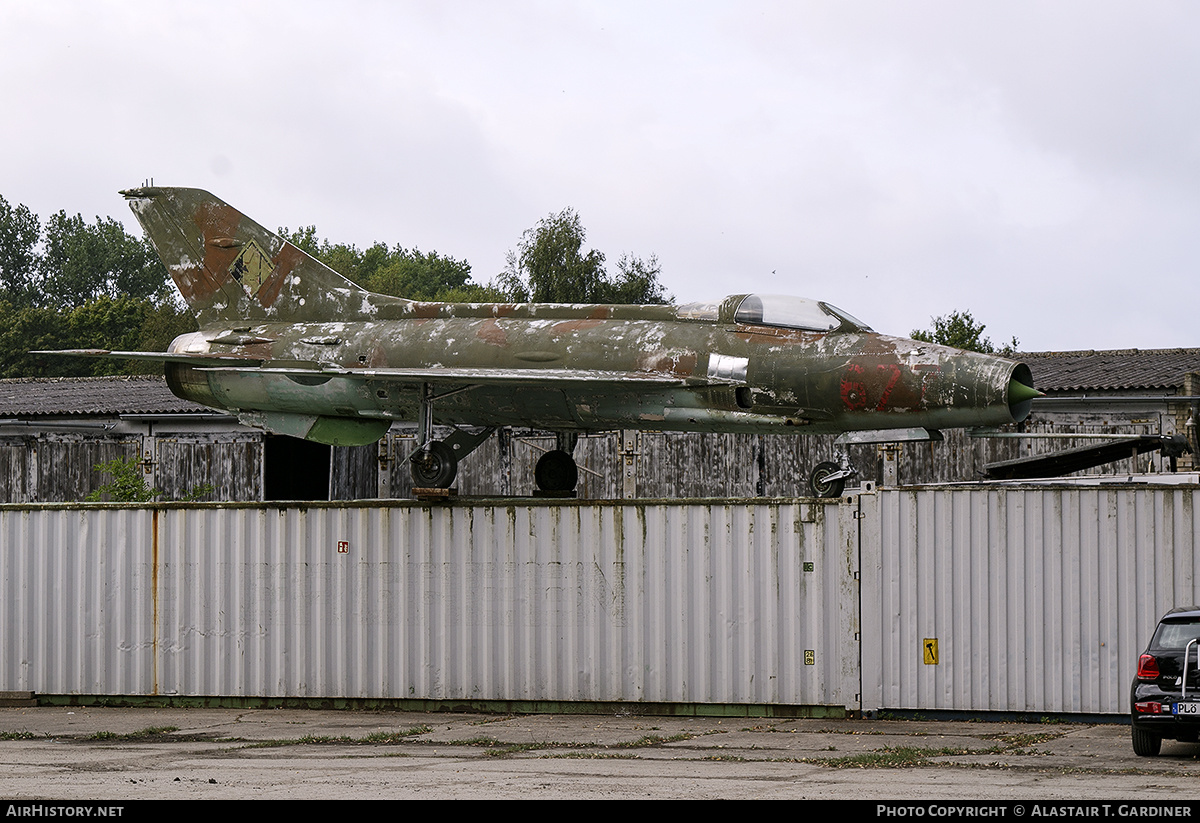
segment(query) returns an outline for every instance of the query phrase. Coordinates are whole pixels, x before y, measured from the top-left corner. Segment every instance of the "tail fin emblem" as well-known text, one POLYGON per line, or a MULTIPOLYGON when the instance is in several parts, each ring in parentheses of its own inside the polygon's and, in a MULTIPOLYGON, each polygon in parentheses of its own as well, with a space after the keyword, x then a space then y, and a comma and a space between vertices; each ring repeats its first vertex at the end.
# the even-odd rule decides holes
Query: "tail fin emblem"
POLYGON ((230 274, 240 282, 248 295, 255 296, 264 281, 268 279, 275 267, 273 262, 256 242, 251 240, 243 248, 229 268, 230 274))

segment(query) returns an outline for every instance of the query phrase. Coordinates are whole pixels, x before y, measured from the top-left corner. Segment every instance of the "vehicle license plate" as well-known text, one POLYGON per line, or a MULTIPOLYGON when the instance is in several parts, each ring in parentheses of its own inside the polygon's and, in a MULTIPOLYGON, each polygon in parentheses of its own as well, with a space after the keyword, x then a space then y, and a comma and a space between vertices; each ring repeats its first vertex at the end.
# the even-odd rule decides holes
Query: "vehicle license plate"
POLYGON ((1200 716, 1200 702, 1179 702, 1174 705, 1174 714, 1179 715, 1200 716))

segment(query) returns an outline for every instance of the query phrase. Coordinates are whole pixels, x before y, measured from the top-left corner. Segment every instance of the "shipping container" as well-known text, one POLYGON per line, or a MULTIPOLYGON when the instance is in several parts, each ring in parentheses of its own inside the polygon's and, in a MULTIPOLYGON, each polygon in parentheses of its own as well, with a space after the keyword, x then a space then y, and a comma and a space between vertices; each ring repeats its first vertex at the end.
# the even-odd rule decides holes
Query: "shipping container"
POLYGON ((1125 714, 1135 661, 1159 616, 1171 607, 1199 602, 1195 482, 1185 485, 995 484, 879 490, 833 499, 582 501, 466 499, 443 505, 411 502, 0 506, 0 689, 50 695, 405 700, 544 705, 569 703, 640 706, 818 712, 939 711, 1093 714, 1125 714))

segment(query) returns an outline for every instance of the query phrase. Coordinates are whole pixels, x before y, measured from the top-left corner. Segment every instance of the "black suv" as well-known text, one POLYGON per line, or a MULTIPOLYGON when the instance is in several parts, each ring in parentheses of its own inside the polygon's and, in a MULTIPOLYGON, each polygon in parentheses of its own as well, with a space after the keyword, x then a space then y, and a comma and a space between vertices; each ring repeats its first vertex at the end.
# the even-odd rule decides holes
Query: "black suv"
POLYGON ((1135 678, 1131 687, 1132 743, 1135 754, 1142 756, 1159 755, 1162 738, 1195 743, 1200 737, 1200 605, 1173 609, 1161 619, 1147 649, 1140 657, 1135 678))

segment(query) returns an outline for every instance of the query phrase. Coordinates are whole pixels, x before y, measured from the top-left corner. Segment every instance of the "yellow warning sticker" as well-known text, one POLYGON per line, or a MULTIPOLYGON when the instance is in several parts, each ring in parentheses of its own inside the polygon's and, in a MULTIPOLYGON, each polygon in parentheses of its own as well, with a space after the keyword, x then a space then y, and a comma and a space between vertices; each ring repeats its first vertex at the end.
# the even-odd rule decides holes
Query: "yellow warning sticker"
POLYGON ((229 270, 232 276, 240 282, 248 295, 254 296, 264 282, 274 270, 273 262, 255 241, 250 241, 245 246, 231 265, 229 270))

